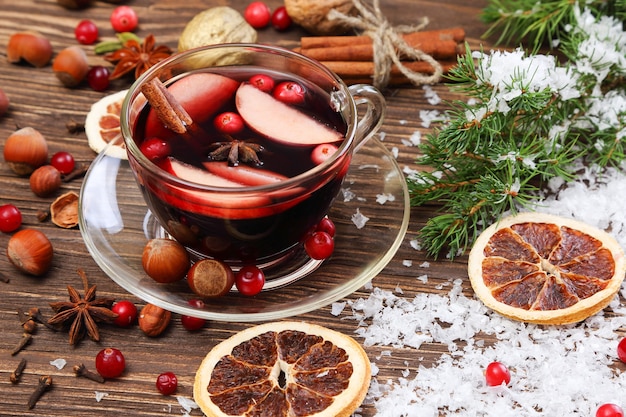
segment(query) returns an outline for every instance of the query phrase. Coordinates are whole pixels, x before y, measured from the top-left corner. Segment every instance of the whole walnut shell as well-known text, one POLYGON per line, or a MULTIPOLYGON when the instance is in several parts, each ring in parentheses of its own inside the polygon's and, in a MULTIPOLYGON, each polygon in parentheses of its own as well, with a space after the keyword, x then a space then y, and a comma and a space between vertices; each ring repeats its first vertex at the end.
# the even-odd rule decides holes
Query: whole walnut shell
POLYGON ((335 9, 339 12, 348 15, 354 15, 356 11, 351 0, 284 0, 284 4, 289 15, 294 23, 300 26, 312 34, 321 35, 331 35, 342 34, 351 29, 344 24, 336 20, 328 20, 327 15, 330 10, 335 9))
POLYGON ((208 45, 212 45, 226 43, 255 43, 257 39, 257 33, 255 29, 250 26, 239 12, 232 8, 225 6, 219 6, 210 8, 194 16, 187 24, 179 38, 178 50, 182 51, 208 45))

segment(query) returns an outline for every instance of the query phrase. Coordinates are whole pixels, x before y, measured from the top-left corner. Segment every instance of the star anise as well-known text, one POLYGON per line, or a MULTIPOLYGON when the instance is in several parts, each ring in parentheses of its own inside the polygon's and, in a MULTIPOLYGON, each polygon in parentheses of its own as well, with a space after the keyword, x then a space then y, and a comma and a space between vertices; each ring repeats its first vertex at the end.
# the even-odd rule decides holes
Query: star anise
POLYGON ((212 145, 213 150, 208 154, 209 158, 218 161, 227 160, 230 166, 237 166, 241 162, 248 163, 252 163, 256 165, 261 165, 261 162, 257 154, 265 149, 259 144, 247 142, 242 140, 231 139, 229 142, 217 142, 212 145))
POLYGON ((112 322, 119 316, 111 310, 114 299, 108 298, 96 298, 96 285, 89 287, 88 281, 86 275, 82 269, 77 271, 83 282, 84 288, 84 295, 82 298, 76 289, 68 285, 69 302, 60 302, 50 303, 51 308, 57 313, 47 321, 52 325, 66 326, 71 322, 69 329, 69 341, 70 345, 74 345, 84 337, 86 332, 93 341, 100 341, 100 336, 96 322, 112 322))
POLYGON ((168 46, 164 45, 155 46, 155 38, 151 33, 141 43, 134 39, 127 40, 121 48, 104 56, 105 60, 116 64, 115 68, 109 78, 116 79, 134 70, 134 77, 137 78, 152 66, 171 55, 172 51, 168 46))

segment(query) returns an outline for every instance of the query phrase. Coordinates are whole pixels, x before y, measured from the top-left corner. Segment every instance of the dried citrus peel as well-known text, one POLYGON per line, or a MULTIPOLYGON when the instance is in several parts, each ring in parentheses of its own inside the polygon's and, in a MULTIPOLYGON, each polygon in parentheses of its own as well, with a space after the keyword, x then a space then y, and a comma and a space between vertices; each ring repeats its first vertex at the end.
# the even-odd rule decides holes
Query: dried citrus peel
POLYGON ((473 289, 486 306, 512 319, 539 324, 565 324, 579 322, 605 308, 619 290, 626 274, 626 263, 623 250, 618 243, 610 234, 579 221, 541 213, 531 212, 505 218, 485 229, 475 242, 469 255, 468 272, 473 289))
POLYGON ((371 375, 370 363, 363 348, 352 338, 321 326, 295 321, 283 321, 255 326, 240 332, 215 346, 207 355, 197 371, 194 386, 194 399, 206 416, 283 415, 295 415, 311 417, 349 417, 362 402, 367 392, 371 375))

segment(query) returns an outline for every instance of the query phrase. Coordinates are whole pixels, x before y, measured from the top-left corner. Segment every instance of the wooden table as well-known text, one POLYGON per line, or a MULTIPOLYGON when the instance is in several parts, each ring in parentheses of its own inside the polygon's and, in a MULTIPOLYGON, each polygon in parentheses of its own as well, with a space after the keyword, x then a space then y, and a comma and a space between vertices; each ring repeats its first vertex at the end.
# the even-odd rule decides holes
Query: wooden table
MULTIPOLYGON (((166 369, 175 372, 180 381, 178 394, 190 398, 195 370, 210 348, 235 332, 248 327, 248 323, 211 322, 201 333, 190 333, 182 327, 176 314, 168 332, 159 338, 147 338, 137 327, 123 329, 107 326, 101 327, 102 343, 86 339, 76 347, 69 346, 66 333, 55 333, 40 326, 31 343, 18 355, 11 354, 22 333, 16 310, 39 307, 45 315, 51 315, 48 303, 66 299, 66 285, 73 285, 82 290, 76 268, 83 268, 101 296, 133 300, 139 307, 146 303, 128 293, 106 276, 90 256, 78 229, 61 229, 51 223, 38 221, 38 213, 47 210, 54 197, 44 198, 36 197, 29 188, 27 178, 16 176, 2 160, 0 164, 0 204, 12 203, 21 209, 25 228, 36 228, 45 232, 53 244, 55 253, 52 269, 43 277, 29 277, 16 272, 5 256, 0 257, 0 273, 10 281, 0 283, 0 415, 101 416, 135 415, 152 416, 168 414, 168 409, 176 416, 180 409, 174 398, 160 395, 154 388, 155 377, 166 369), (128 366, 123 378, 101 385, 73 376, 72 366, 81 362, 92 368, 95 354, 109 344, 125 352, 128 366), (39 375, 50 374, 54 379, 54 388, 43 397, 32 411, 27 410, 26 404, 39 375), (21 381, 13 386, 8 377, 22 357, 29 361, 21 381), (68 365, 59 371, 49 361, 64 358, 68 365), (94 391, 108 392, 108 396, 100 402, 94 400, 94 391)), ((51 69, 10 64, 0 56, 0 86, 11 100, 11 111, 0 119, 0 139, 2 143, 16 128, 31 126, 41 131, 48 141, 51 153, 62 150, 71 152, 80 164, 88 164, 96 157, 88 145, 84 133, 69 134, 65 125, 69 120, 83 121, 92 103, 107 94, 127 87, 127 81, 114 82, 106 93, 95 92, 85 85, 70 89, 61 86, 51 69)), ((94 20, 101 29, 101 37, 111 38, 113 34, 107 19, 114 5, 98 1, 88 9, 73 12, 60 7, 55 0, 0 0, 0 50, 3 56, 10 35, 18 31, 36 29, 50 38, 56 54, 66 46, 75 45, 74 28, 78 21, 86 18, 94 20)), ((436 262, 412 247, 409 242, 432 213, 432 208, 413 208, 407 236, 393 259, 373 281, 375 287, 392 290, 399 286, 408 298, 419 292, 439 292, 437 285, 456 278, 462 279, 465 293, 471 295, 464 257, 436 262), (405 259, 417 264, 430 261, 427 284, 416 280, 416 272, 402 264, 405 259)), ((482 43, 480 37, 486 28, 478 19, 479 11, 487 1, 433 0, 395 0, 384 2, 383 8, 392 24, 411 24, 420 16, 429 16, 431 29, 462 26, 472 47, 482 43)), ((154 33, 158 41, 175 48, 178 37, 186 23, 197 13, 211 6, 227 4, 242 12, 248 2, 242 0, 214 1, 135 0, 129 3, 136 9, 141 19, 139 35, 154 33)), ((385 146, 399 148, 398 162, 400 166, 412 166, 417 150, 401 143, 416 131, 427 133, 420 123, 419 110, 435 108, 427 102, 421 87, 404 87, 384 90, 388 103, 386 120, 382 128, 385 133, 385 146)), ((424 366, 437 360, 442 349, 434 344, 418 350, 396 349, 391 356, 376 360, 381 378, 399 378, 407 360, 418 367, 417 357, 424 366)), ((353 336, 357 323, 332 315, 328 306, 295 318, 322 324, 353 336)), ((295 47, 302 32, 295 28, 282 34, 269 28, 259 32, 259 42, 295 47)), ((81 179, 62 184, 62 191, 80 191, 81 179)), ((445 100, 453 97, 444 85, 435 85, 435 91, 445 100)), ((103 62, 90 47, 85 47, 91 64, 103 62)), ((387 348, 367 348, 372 360, 387 348)), ((0 234, 0 248, 6 248, 10 234, 0 234)), ((369 293, 365 289, 348 296, 353 300, 369 293)), ((364 406, 362 416, 374 416, 374 410, 364 406)), ((278 0, 267 0, 272 9, 281 5, 278 0)), ((196 409, 190 415, 200 415, 196 409)))

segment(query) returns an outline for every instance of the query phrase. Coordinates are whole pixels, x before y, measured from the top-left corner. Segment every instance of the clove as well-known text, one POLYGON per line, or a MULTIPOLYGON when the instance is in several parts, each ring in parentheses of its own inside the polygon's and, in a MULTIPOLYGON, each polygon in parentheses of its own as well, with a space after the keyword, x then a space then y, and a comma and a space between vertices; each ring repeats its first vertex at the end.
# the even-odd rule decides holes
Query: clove
POLYGON ((10 355, 14 356, 22 350, 30 343, 32 339, 32 335, 29 333, 23 333, 22 337, 10 355))
POLYGON ((34 408, 36 404, 41 397, 47 390, 51 388, 52 384, 52 377, 48 375, 44 375, 39 378, 38 384, 35 390, 31 395, 28 401, 28 409, 34 408))
POLYGON ((2 273, 0 273, 0 282, 7 283, 11 282, 10 281, 10 278, 5 275, 2 273))
POLYGON ((68 174, 62 175, 62 181, 67 183, 68 182, 72 181, 72 180, 84 177, 87 172, 89 168, 89 164, 82 164, 74 169, 73 171, 68 174))
POLYGON ((84 364, 80 363, 82 364, 75 365, 73 368, 74 372, 75 373, 77 377, 84 377, 93 381, 100 383, 104 383, 105 381, 104 377, 103 377, 99 374, 91 371, 86 368, 84 364))
POLYGON ((40 323, 51 330, 55 331, 59 330, 54 326, 49 324, 47 319, 43 317, 38 307, 33 307, 31 308, 30 308, 28 313, 31 318, 38 323, 40 323))
POLYGON ((15 370, 11 373, 10 378, 11 383, 16 384, 18 383, 25 368, 27 362, 25 358, 22 358, 15 370))

